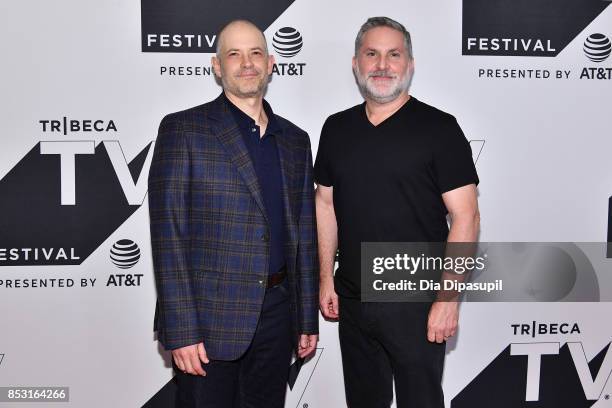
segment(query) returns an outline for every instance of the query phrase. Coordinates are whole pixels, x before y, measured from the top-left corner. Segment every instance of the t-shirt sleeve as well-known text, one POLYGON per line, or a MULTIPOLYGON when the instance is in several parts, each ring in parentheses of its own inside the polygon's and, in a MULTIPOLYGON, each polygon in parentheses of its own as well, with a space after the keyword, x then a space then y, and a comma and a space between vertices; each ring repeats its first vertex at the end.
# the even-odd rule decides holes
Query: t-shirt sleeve
POLYGON ((471 184, 478 185, 479 180, 472 157, 472 153, 470 145, 454 117, 444 122, 441 127, 440 132, 436 138, 436 144, 434 150, 434 170, 436 174, 438 186, 441 194, 463 186, 471 184))
POLYGON ((316 184, 330 187, 334 185, 332 171, 333 155, 332 148, 330 145, 330 133, 329 118, 324 124, 321 133, 314 166, 314 179, 316 184))

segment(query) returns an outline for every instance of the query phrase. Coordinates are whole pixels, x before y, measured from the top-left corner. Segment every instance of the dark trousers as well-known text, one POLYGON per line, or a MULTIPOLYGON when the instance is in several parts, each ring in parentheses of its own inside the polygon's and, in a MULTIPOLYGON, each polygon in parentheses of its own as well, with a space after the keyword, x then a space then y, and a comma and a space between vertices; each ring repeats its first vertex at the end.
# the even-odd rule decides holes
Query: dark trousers
POLYGON ((362 303, 358 300, 341 297, 340 304, 339 335, 342 357, 346 397, 348 408, 389 408, 393 397, 393 381, 395 381, 396 402, 397 408, 444 408, 444 399, 441 384, 445 352, 445 344, 430 343, 427 339, 427 322, 430 303, 362 303))
POLYGON ((258 325, 251 344, 245 354, 239 360, 231 361, 211 360, 209 364, 201 364, 208 375, 203 377, 183 373, 175 367, 178 388, 176 408, 279 408, 284 406, 286 389, 292 350, 291 320, 288 289, 286 283, 267 289, 258 325))

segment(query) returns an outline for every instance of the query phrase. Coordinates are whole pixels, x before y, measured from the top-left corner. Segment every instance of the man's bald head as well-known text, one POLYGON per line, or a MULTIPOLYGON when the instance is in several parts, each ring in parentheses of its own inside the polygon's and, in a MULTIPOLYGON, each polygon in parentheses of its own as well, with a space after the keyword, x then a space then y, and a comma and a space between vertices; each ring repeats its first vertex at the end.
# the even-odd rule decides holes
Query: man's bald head
POLYGON ((261 39, 261 44, 262 48, 267 54, 268 52, 266 39, 263 33, 255 24, 248 20, 241 19, 231 21, 222 27, 217 36, 216 47, 216 51, 217 57, 220 57, 222 52, 226 37, 232 38, 240 35, 257 33, 261 39))
POLYGON ((222 28, 217 37, 217 54, 210 59, 216 76, 221 82, 223 88, 228 97, 245 98, 251 98, 262 97, 265 92, 274 64, 274 58, 268 54, 266 42, 264 35, 253 23, 245 20, 234 20, 222 28))

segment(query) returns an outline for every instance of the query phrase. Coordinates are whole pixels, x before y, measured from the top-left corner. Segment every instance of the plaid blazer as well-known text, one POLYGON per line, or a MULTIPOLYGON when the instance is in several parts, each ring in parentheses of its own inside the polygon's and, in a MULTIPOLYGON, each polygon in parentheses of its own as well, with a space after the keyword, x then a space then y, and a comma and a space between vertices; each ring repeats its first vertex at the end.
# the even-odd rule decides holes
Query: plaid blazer
MULTIPOLYGON (((156 321, 159 339, 166 349, 174 349, 203 341, 210 359, 235 360, 244 353, 252 340, 258 321, 266 288, 270 244, 266 238, 268 225, 262 194, 250 156, 239 129, 224 98, 220 97, 213 101, 187 110, 167 115, 161 122, 148 180, 150 223, 153 260, 158 298, 158 311, 156 321)), ((284 245, 291 298, 291 308, 295 341, 301 333, 314 334, 318 332, 318 266, 312 171, 312 155, 308 134, 288 121, 276 115, 276 120, 282 130, 282 136, 276 138, 281 166, 284 220, 287 241, 284 245)))

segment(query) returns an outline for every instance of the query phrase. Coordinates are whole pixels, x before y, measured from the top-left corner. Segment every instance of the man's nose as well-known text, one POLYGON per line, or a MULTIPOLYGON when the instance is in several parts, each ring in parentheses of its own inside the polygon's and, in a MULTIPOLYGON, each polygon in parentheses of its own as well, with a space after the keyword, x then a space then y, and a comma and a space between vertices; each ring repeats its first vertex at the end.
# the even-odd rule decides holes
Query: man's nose
POLYGON ((386 57, 381 55, 377 58, 376 65, 377 70, 384 70, 388 67, 388 63, 386 57))
POLYGON ((242 61, 242 66, 246 68, 249 68, 253 66, 253 63, 249 55, 247 54, 243 56, 242 61))

